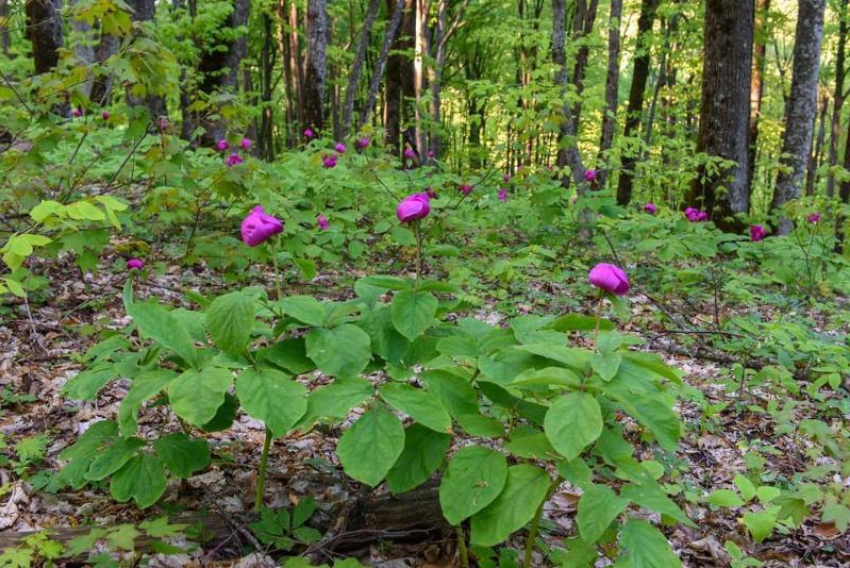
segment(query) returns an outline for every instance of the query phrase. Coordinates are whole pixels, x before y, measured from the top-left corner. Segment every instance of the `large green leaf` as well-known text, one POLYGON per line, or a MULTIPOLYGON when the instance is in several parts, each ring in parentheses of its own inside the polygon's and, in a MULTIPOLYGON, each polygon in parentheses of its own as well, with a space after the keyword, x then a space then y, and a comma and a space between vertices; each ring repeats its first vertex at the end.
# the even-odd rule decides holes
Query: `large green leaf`
POLYGON ((625 524, 620 533, 621 556, 615 564, 616 568, 679 568, 681 563, 671 549, 663 533, 647 522, 641 520, 631 519, 625 524))
POLYGON ((214 300, 207 311, 205 320, 207 328, 216 344, 220 349, 232 357, 241 357, 250 340, 250 335, 255 323, 257 308, 257 302, 250 296, 242 292, 233 292, 219 297, 214 300))
POLYGON ((126 306, 127 312, 132 318, 141 335, 176 353, 187 363, 192 366, 197 366, 197 351, 189 333, 178 319, 162 306, 156 303, 131 303, 126 306))
POLYGON ((108 362, 103 362, 79 373, 67 381, 63 386, 61 390, 63 395, 72 400, 94 400, 97 396, 98 392, 107 384, 118 376, 118 372, 114 363, 108 362))
POLYGON ((431 475, 440 467, 450 446, 452 438, 450 435, 436 432, 419 424, 412 424, 406 429, 404 450, 399 458, 387 475, 387 481, 391 491, 395 493, 402 493, 412 490, 428 480, 431 475))
POLYGON ((244 409, 251 417, 264 422, 271 430, 275 436, 283 436, 294 426, 307 410, 306 388, 282 372, 271 369, 246 369, 236 379, 236 393, 244 409))
POLYGON ((479 546, 492 546, 502 543, 515 531, 519 530, 531 521, 548 494, 551 485, 551 481, 546 471, 534 466, 523 464, 510 467, 507 473, 507 479, 503 490, 491 504, 471 518, 471 542, 479 546))
POLYGON ((317 329, 308 334, 306 338, 307 355, 314 361, 322 372, 328 375, 340 377, 350 377, 358 375, 365 369, 371 358, 371 337, 360 328, 352 324, 343 324, 330 329, 317 329))
POLYGON ((600 405, 594 396, 583 392, 574 392, 557 399, 550 407, 546 414, 544 425, 544 430, 554 448, 570 461, 580 455, 582 451, 599 437, 602 431, 603 422, 600 405))
POLYGON ((232 382, 232 372, 228 369, 213 367, 209 367, 201 370, 188 370, 175 379, 168 387, 168 399, 173 411, 180 417, 192 424, 200 427, 212 420, 219 408, 224 402, 226 393, 232 382))
POLYGON ((591 544, 596 542, 610 525, 625 509, 629 502, 628 500, 620 497, 611 489, 604 485, 592 485, 585 490, 578 503, 577 520, 578 527, 583 541, 591 544))
POLYGON ((405 433, 403 425, 392 413, 382 408, 376 408, 362 415, 341 437, 337 449, 338 456, 346 473, 355 479, 373 487, 383 479, 396 462, 404 448, 405 433))
POLYGON ((154 504, 164 493, 167 483, 167 478, 164 466, 158 458, 148 453, 143 453, 135 456, 111 477, 110 490, 113 497, 120 502, 125 502, 132 498, 140 508, 144 509, 154 504))
POLYGON ((622 497, 650 510, 660 513, 677 521, 697 529, 696 524, 688 518, 675 502, 666 495, 661 487, 658 483, 651 479, 645 479, 640 485, 630 484, 623 487, 620 493, 622 497))
POLYGON ((118 420, 122 435, 128 436, 134 434, 137 429, 137 420, 139 409, 143 403, 157 395, 177 377, 177 373, 169 369, 159 369, 141 374, 134 379, 128 392, 121 403, 118 413, 118 420))
POLYGON ((501 492, 505 484, 508 469, 505 457, 497 451, 479 446, 468 446, 454 454, 441 481, 439 496, 443 514, 450 524, 455 525, 479 511, 495 500, 501 492))
POLYGON ((93 481, 98 481, 104 479, 118 470, 123 466, 146 445, 145 441, 135 437, 119 438, 110 446, 99 452, 92 462, 86 474, 87 479, 93 481))
POLYGON ((174 475, 181 478, 188 478, 195 472, 204 469, 210 463, 210 452, 208 443, 202 439, 193 439, 181 432, 176 432, 162 437, 156 440, 153 445, 155 453, 174 475))
POLYGON ((396 383, 388 383, 381 388, 381 395, 391 406, 408 415, 418 422, 427 427, 438 432, 451 432, 451 417, 439 401, 430 392, 404 384, 396 383))
POLYGON ((276 304, 282 307, 286 315, 308 325, 316 327, 322 326, 325 321, 325 310, 322 304, 317 300, 311 296, 289 296, 278 301, 276 304))
POLYGON ((463 378, 444 371, 427 371, 420 376, 427 385, 429 391, 437 398, 453 417, 457 418, 463 415, 477 414, 479 412, 478 397, 469 380, 463 378))
POLYGON ((58 456, 60 460, 70 461, 51 481, 51 488, 61 489, 68 485, 75 490, 79 489, 87 483, 86 474, 92 462, 101 452, 104 448, 113 443, 118 433, 118 426, 115 422, 108 420, 93 423, 74 444, 64 449, 58 456))
POLYGON ((392 302, 391 309, 392 322, 396 329, 407 338, 412 341, 421 335, 433 322, 438 306, 438 300, 428 292, 419 292, 411 290, 403 290, 395 295, 392 302))

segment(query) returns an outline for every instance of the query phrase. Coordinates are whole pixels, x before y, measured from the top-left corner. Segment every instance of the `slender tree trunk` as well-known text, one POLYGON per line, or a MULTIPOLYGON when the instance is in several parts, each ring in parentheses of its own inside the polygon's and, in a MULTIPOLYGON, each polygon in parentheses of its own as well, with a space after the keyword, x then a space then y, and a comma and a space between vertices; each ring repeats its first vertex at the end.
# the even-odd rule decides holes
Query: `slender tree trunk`
POLYGON ((814 145, 809 155, 806 176, 806 196, 813 196, 815 193, 815 187, 817 179, 817 171, 822 160, 822 151, 825 140, 826 126, 829 99, 825 92, 820 106, 819 119, 817 133, 814 145))
POLYGON ((772 0, 756 0, 754 30, 753 66, 750 93, 750 108, 748 141, 748 185, 752 192, 752 182, 755 174, 759 133, 759 125, 764 88, 764 76, 766 60, 767 33, 765 29, 765 24, 772 0))
POLYGON ((8 23, 8 19, 10 14, 9 4, 10 0, 0 0, 0 49, 5 56, 8 57, 10 53, 11 43, 11 36, 8 23))
POLYGON ((414 107, 415 127, 415 139, 414 148, 418 155, 420 162, 424 161, 428 144, 428 133, 423 114, 423 96, 426 89, 425 70, 426 57, 430 56, 430 44, 428 30, 428 18, 430 10, 430 0, 415 0, 416 7, 415 28, 415 54, 413 63, 415 103, 414 107))
MULTIPOLYGON (((407 103, 414 96, 413 65, 413 58, 404 53, 395 53, 389 58, 386 84, 387 92, 386 96, 387 100, 385 124, 387 141, 390 151, 400 155, 402 143, 402 125, 407 103)), ((394 51, 406 52, 413 49, 413 38, 415 34, 415 13, 416 7, 415 0, 405 0, 405 7, 402 15, 400 36, 396 40, 394 51)))
POLYGON ((27 27, 27 34, 32 43, 32 50, 35 73, 40 74, 47 73, 57 66, 59 59, 59 52, 63 45, 63 24, 61 14, 62 0, 26 0, 25 7, 27 27))
MULTIPOLYGON (((128 86, 125 91, 125 95, 127 102, 130 106, 144 106, 146 109, 152 121, 166 114, 165 100, 163 96, 150 93, 143 96, 138 96, 132 93, 133 86, 128 86)), ((136 23, 148 22, 154 19, 156 7, 155 0, 129 0, 128 4, 132 9, 131 20, 136 23)), ((133 40, 140 36, 142 32, 136 28, 133 32, 133 40)))
MULTIPOLYGON (((103 105, 107 105, 111 96, 114 79, 113 74, 108 74, 104 75, 98 74, 93 81, 90 97, 95 104, 103 105)), ((95 59, 98 65, 102 65, 117 52, 120 44, 120 38, 101 30, 101 34, 100 41, 95 51, 95 59)))
MULTIPOLYGON (((634 69, 623 136, 628 137, 634 136, 639 128, 643 111, 644 98, 650 67, 650 54, 647 36, 651 33, 659 0, 642 0, 641 10, 638 22, 637 51, 634 60, 634 69)), ((621 205, 626 205, 631 202, 635 164, 641 152, 637 151, 623 157, 617 192, 617 202, 621 205)))
POLYGON ((749 212, 748 158, 749 96, 751 87, 754 20, 754 7, 752 2, 736 0, 707 0, 704 33, 705 49, 699 133, 696 150, 712 158, 721 158, 735 163, 730 167, 721 169, 715 176, 702 167, 686 201, 689 205, 706 208, 714 218, 716 224, 724 230, 740 231, 744 224, 734 215, 749 212))
MULTIPOLYGON (((74 43, 73 48, 76 64, 90 70, 95 62, 95 52, 93 46, 89 43, 91 38, 91 26, 85 21, 71 17, 69 22, 74 33, 74 43)), ((90 98, 93 84, 93 76, 89 70, 88 75, 89 79, 79 86, 80 91, 86 98, 90 98)))
POLYGON ((576 17, 573 28, 574 28, 573 40, 580 45, 577 52, 573 71, 572 80, 579 98, 573 109, 574 129, 578 134, 582 109, 581 96, 584 90, 584 83, 590 51, 589 37, 592 32, 598 9, 598 0, 578 0, 576 17))
POLYGON ((605 187, 610 170, 610 160, 607 154, 612 147, 617 123, 618 96, 619 90, 620 40, 620 32, 623 0, 611 0, 609 21, 608 56, 605 97, 606 104, 603 119, 599 153, 599 162, 607 165, 599 171, 599 187, 605 187))
POLYGON ((328 34, 328 27, 327 4, 326 0, 308 0, 306 29, 307 37, 307 44, 305 74, 305 120, 307 125, 320 131, 324 126, 324 100, 326 73, 326 54, 328 34))
MULTIPOLYGON (((387 80, 389 92, 389 77, 388 60, 390 48, 394 42, 401 20, 403 11, 405 4, 405 0, 396 0, 395 4, 392 8, 389 24, 388 23, 383 44, 371 78, 366 104, 362 111, 359 126, 361 128, 365 125, 374 108, 381 82, 384 69, 388 68, 388 78, 387 80)), ((397 96, 400 97, 400 90, 396 89, 397 96)))
MULTIPOLYGON (((552 14, 553 20, 551 42, 552 57, 556 67, 555 85, 560 86, 564 102, 562 109, 562 117, 560 129, 561 141, 569 141, 567 146, 559 151, 558 163, 560 167, 569 166, 573 182, 575 183, 577 193, 581 196, 586 193, 586 183, 584 179, 584 168, 575 138, 574 123, 570 106, 565 95, 568 82, 568 73, 566 57, 566 11, 565 0, 552 0, 552 14)), ((567 188, 570 184, 570 178, 565 175, 562 179, 562 184, 567 188)))
POLYGON ((833 108, 830 133, 830 141, 828 162, 829 166, 826 193, 829 198, 834 197, 835 179, 835 167, 838 162, 838 152, 841 133, 841 120, 843 107, 845 100, 844 86, 847 72, 846 63, 846 52, 848 29, 848 0, 841 0, 839 15, 838 45, 836 58, 835 87, 833 98, 833 108))
MULTIPOLYGON (((799 0, 799 11, 794 52, 793 75, 782 153, 780 160, 785 169, 781 170, 778 176, 771 209, 778 210, 784 203, 800 198, 807 158, 811 148, 814 125, 817 114, 817 95, 820 54, 823 37, 823 25, 826 0, 799 0)), ((778 227, 779 234, 788 234, 793 227, 789 219, 781 218, 778 227)))
POLYGON ((261 18, 261 22, 263 30, 263 42, 260 54, 261 91, 261 100, 263 104, 261 111, 260 124, 258 131, 257 150, 257 155, 268 161, 273 161, 275 154, 273 129, 274 123, 274 114, 272 104, 273 86, 272 79, 275 67, 274 30, 272 19, 269 14, 264 12, 261 18))
POLYGON ((299 28, 298 6, 295 0, 290 0, 288 15, 289 29, 289 65, 292 72, 292 77, 296 98, 296 114, 298 121, 298 125, 302 128, 306 126, 306 119, 305 70, 304 72, 305 63, 302 54, 300 36, 298 32, 299 28))
POLYGON ((342 138, 348 137, 350 132, 355 98, 360 77, 364 62, 366 58, 370 32, 376 18, 381 0, 370 0, 366 18, 360 32, 360 36, 357 50, 354 61, 350 69, 348 83, 346 90, 343 109, 342 126, 342 138))

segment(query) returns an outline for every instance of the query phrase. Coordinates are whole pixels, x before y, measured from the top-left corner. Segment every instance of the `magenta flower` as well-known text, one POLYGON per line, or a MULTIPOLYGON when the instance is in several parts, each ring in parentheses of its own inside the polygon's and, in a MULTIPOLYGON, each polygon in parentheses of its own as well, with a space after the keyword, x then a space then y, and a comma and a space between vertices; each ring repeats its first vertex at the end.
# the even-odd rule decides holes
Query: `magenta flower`
POLYGON ((706 212, 697 209, 692 207, 685 208, 684 214, 687 219, 692 222, 703 222, 708 220, 708 216, 706 212))
POLYGON ((337 153, 342 154, 346 153, 346 147, 342 142, 335 144, 334 149, 337 153))
POLYGON ((465 196, 467 196, 472 192, 473 188, 471 185, 465 184, 463 184, 459 186, 459 192, 465 196))
POLYGON ((507 173, 503 175, 503 180, 505 183, 509 183, 511 179, 511 175, 508 173, 507 173))
POLYGON ((399 204, 397 208, 397 217, 403 223, 415 220, 423 219, 429 215, 430 211, 430 199, 428 193, 417 193, 408 197, 399 204))
POLYGON ((406 148, 404 152, 404 157, 408 159, 412 160, 416 158, 416 154, 412 148, 406 148))
POLYGON ((229 149, 229 144, 227 140, 223 139, 222 139, 217 142, 216 146, 219 151, 225 151, 229 149))
POLYGON ((252 140, 246 137, 241 140, 240 145, 242 149, 247 151, 251 148, 253 143, 252 140))
POLYGON ((751 239, 754 242, 758 242, 764 239, 767 235, 766 231, 762 225, 758 224, 751 226, 749 230, 751 239))
POLYGON ((320 229, 323 230, 327 230, 329 227, 329 222, 327 218, 323 215, 321 213, 317 218, 317 223, 320 229))
POLYGON ((648 213, 654 216, 657 212, 657 207, 655 204, 651 203, 646 203, 644 206, 644 210, 648 213))
POLYGON ((596 170, 590 169, 584 171, 584 178, 586 182, 592 182, 596 180, 597 174, 596 170))
POLYGON ((336 155, 330 154, 332 155, 325 155, 322 157, 322 161, 325 168, 329 169, 334 168, 337 164, 337 159, 336 155))
POLYGON ((110 112, 108 110, 104 110, 103 112, 102 110, 101 116, 103 120, 109 120, 111 116, 110 112))
POLYGON ((816 212, 811 214, 807 217, 807 221, 810 223, 815 224, 819 222, 821 218, 820 212, 816 212))
POLYGON ((255 206, 242 222, 240 227, 241 237, 244 243, 250 247, 254 247, 260 244, 283 231, 283 222, 273 216, 266 214, 262 206, 255 206))
POLYGON ((126 270, 141 270, 144 268, 145 264, 143 260, 136 258, 130 258, 126 263, 126 270))
POLYGON ((356 149, 360 151, 365 150, 370 144, 370 138, 368 137, 364 137, 357 139, 355 142, 356 149))
POLYGON ((157 121, 157 125, 160 130, 164 132, 169 127, 169 123, 167 118, 163 117, 159 117, 157 121))
POLYGON ((500 188, 499 192, 498 193, 498 199, 502 202, 506 202, 508 198, 507 188, 500 188))
POLYGON ((435 154, 434 151, 429 150, 427 153, 427 157, 430 159, 434 159, 435 158, 435 154))
POLYGON ((304 137, 308 139, 309 140, 315 137, 315 132, 309 127, 305 129, 303 133, 304 137))
POLYGON ((438 195, 436 191, 429 186, 425 188, 425 194, 431 199, 438 199, 438 195))
POLYGON ((618 296, 622 296, 628 294, 630 287, 629 279, 625 272, 620 268, 614 265, 605 263, 598 263, 589 273, 589 280, 590 284, 618 296))
POLYGON ((82 108, 78 107, 75 107, 71 112, 72 117, 77 118, 79 118, 83 116, 83 112, 82 108))
POLYGON ((234 152, 229 155, 226 160, 227 167, 233 167, 243 163, 243 158, 239 154, 234 152))

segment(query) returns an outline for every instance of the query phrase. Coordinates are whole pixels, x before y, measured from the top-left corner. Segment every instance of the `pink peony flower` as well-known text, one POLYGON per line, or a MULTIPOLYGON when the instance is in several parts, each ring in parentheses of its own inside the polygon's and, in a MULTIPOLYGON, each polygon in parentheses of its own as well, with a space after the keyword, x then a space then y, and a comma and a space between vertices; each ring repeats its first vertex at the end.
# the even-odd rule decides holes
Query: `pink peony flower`
POLYGON ((308 139, 309 140, 315 137, 315 132, 309 127, 305 129, 303 133, 304 137, 308 139))
POLYGON ((108 110, 104 110, 101 114, 101 118, 104 120, 109 120, 111 116, 110 112, 108 110))
POLYGON ((427 157, 430 159, 434 159, 435 158, 435 154, 433 151, 429 150, 427 153, 427 157))
POLYGON ((397 217, 403 224, 414 220, 423 219, 429 215, 430 211, 430 199, 427 193, 417 193, 408 197, 399 204, 397 208, 397 217))
POLYGON ((810 223, 815 224, 819 222, 821 218, 821 214, 818 212, 814 212, 807 217, 807 221, 810 223))
POLYGON ((357 139, 355 142, 356 149, 360 151, 365 150, 370 144, 370 137, 364 137, 357 139))
POLYGON ((508 198, 507 188, 500 188, 499 192, 498 193, 498 199, 502 202, 506 202, 508 198))
POLYGON ((411 148, 406 148, 404 152, 404 157, 408 159, 412 160, 416 158, 416 154, 414 150, 411 148))
POLYGON ((589 280, 590 284, 618 296, 622 296, 628 294, 630 287, 629 279, 625 272, 620 268, 614 265, 605 263, 599 263, 589 273, 589 280))
POLYGON ((242 222, 240 227, 241 237, 244 243, 250 247, 254 247, 262 243, 273 236, 283 232, 283 222, 273 216, 266 214, 262 206, 255 206, 242 222))
POLYGON ((508 173, 507 173, 503 175, 503 180, 505 183, 509 183, 511 179, 511 175, 508 173))
POLYGON ((346 147, 342 142, 335 144, 334 149, 337 153, 342 154, 346 153, 346 147))
POLYGON ((465 196, 467 196, 472 192, 473 188, 471 185, 465 184, 463 184, 459 186, 459 192, 465 196))
POLYGON ((584 171, 584 178, 586 182, 592 182, 596 180, 597 174, 596 170, 590 169, 584 171))
POLYGON ((329 169, 334 168, 337 164, 337 159, 336 155, 333 154, 329 155, 325 155, 322 157, 322 161, 325 168, 329 169))
POLYGON ((253 143, 252 140, 246 137, 241 140, 240 145, 242 149, 247 151, 251 148, 253 143))
POLYGON ((233 167, 243 163, 243 158, 239 154, 234 152, 229 155, 226 160, 227 167, 233 167))
POLYGON ((141 270, 144 268, 145 264, 143 260, 136 258, 130 258, 126 263, 126 270, 141 270))
POLYGON ((72 117, 77 118, 79 118, 83 116, 83 109, 79 107, 75 107, 71 112, 72 117))
POLYGON ((754 242, 758 242, 764 239, 767 235, 766 231, 762 225, 758 224, 751 226, 749 230, 751 239, 754 242))
POLYGON ((708 216, 706 212, 697 209, 692 207, 685 208, 684 214, 687 219, 692 222, 702 222, 708 220, 708 216))
POLYGON ((159 117, 157 121, 157 125, 160 130, 164 132, 169 126, 169 122, 167 118, 163 117, 159 117))
POLYGON ((317 218, 317 223, 320 229, 323 230, 327 230, 329 227, 329 222, 327 218, 323 215, 321 213, 317 218))
POLYGON ((228 150, 229 148, 229 144, 227 140, 223 139, 220 139, 216 144, 217 149, 222 152, 228 150))
POLYGON ((654 216, 657 212, 657 207, 655 204, 651 203, 646 203, 644 206, 644 210, 648 213, 654 216))

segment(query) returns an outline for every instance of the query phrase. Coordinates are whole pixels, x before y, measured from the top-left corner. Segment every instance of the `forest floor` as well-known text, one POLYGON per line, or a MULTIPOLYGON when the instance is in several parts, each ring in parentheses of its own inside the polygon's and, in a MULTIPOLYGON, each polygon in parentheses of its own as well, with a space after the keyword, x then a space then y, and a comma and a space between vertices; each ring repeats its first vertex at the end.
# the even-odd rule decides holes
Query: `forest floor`
MULTIPOLYGON (((95 421, 113 417, 128 388, 128 381, 113 382, 101 392, 96 402, 71 402, 60 395, 61 386, 82 368, 72 357, 85 353, 103 329, 122 329, 129 321, 120 302, 124 276, 103 272, 81 279, 78 271, 50 265, 51 298, 45 304, 18 304, 0 322, 0 388, 19 395, 31 395, 32 402, 11 402, 0 398, 0 428, 7 450, 26 437, 49 433, 46 459, 28 472, 58 468, 57 455, 95 421)), ((228 519, 234 534, 224 542, 182 554, 156 555, 154 565, 274 566, 270 556, 256 554, 243 558, 253 541, 245 520, 251 507, 264 431, 263 425, 242 415, 229 431, 208 435, 214 449, 214 462, 206 472, 169 486, 164 504, 147 511, 113 501, 105 488, 55 494, 37 491, 10 470, 1 467, 2 483, 10 485, 0 500, 0 534, 9 535, 42 529, 141 522, 169 513, 206 510, 228 519)), ((789 476, 804 469, 805 448, 795 436, 776 435, 771 418, 735 404, 739 393, 727 388, 717 361, 723 358, 708 348, 680 337, 637 327, 624 330, 649 339, 644 348, 661 354, 674 367, 685 372, 684 380, 711 401, 731 403, 715 417, 714 428, 706 429, 699 404, 684 401, 679 407, 686 429, 676 458, 677 485, 706 493, 721 488, 732 488, 732 477, 747 470, 742 453, 750 440, 767 440, 774 444, 764 469, 789 476)), ((730 560, 723 544, 731 539, 750 555, 773 567, 822 566, 850 566, 850 534, 840 534, 833 523, 805 522, 801 528, 777 533, 761 544, 753 545, 733 509, 715 510, 683 500, 681 495, 674 498, 699 528, 676 525, 663 530, 686 567, 729 566, 730 560)), ((352 500, 361 499, 369 492, 342 474, 334 452, 340 428, 324 431, 315 430, 275 441, 271 455, 265 502, 271 507, 289 506, 311 495, 319 505, 317 517, 332 522, 352 500)), ((347 551, 371 566, 448 566, 457 564, 454 532, 441 531, 418 538, 415 533, 393 543, 382 542, 347 551)), ((174 265, 161 275, 152 274, 136 288, 143 295, 157 295, 163 302, 179 305, 183 288, 210 291, 223 282, 213 272, 199 268, 187 269, 174 265)), ((566 483, 555 492, 545 507, 542 537, 549 547, 563 547, 564 538, 575 534, 575 513, 580 491, 566 483)), ((352 292, 339 284, 343 275, 326 272, 299 292, 336 300, 352 292)), ((180 426, 164 412, 145 412, 140 423, 141 433, 180 426)), ((639 294, 631 300, 637 322, 642 312, 653 309, 651 302, 639 294)), ((501 320, 500 314, 486 309, 469 314, 493 322, 501 320)), ((325 551, 312 549, 312 557, 326 563, 335 554, 330 546, 325 551)), ((640 459, 660 459, 643 444, 640 459)), ((312 388, 328 381, 319 375, 304 383, 312 388)), ((520 551, 524 544, 519 532, 509 544, 520 551)), ((545 565, 543 556, 535 552, 534 565, 545 565)), ((744 396, 760 398, 761 394, 754 389, 744 396)), ((187 543, 182 536, 171 542, 178 546, 187 543)), ((566 288, 549 293, 569 294, 566 288)), ((600 558, 599 566, 611 563, 600 558)))

